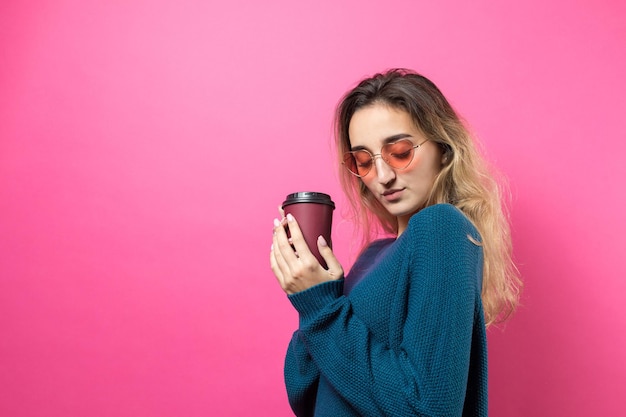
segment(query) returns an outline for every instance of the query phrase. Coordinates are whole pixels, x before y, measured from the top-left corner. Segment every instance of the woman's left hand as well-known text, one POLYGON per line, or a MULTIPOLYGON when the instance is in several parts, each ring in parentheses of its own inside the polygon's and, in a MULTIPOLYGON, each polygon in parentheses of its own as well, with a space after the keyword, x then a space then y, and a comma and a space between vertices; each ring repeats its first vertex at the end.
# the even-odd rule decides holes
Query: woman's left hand
POLYGON ((289 214, 281 220, 275 219, 272 249, 270 255, 270 262, 271 268, 283 290, 288 294, 293 294, 307 289, 315 285, 328 281, 339 279, 343 277, 343 269, 331 249, 322 236, 317 239, 318 250, 328 266, 328 270, 323 267, 311 252, 305 241, 300 228, 295 218, 289 214), (289 239, 284 226, 289 228, 291 238, 289 239))

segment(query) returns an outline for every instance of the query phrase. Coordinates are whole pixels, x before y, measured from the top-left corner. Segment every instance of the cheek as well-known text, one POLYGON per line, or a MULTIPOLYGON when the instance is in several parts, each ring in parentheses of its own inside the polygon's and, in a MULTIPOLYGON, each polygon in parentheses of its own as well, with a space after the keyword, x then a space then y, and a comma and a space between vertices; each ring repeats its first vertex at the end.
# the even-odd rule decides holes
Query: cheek
POLYGON ((404 172, 408 173, 410 172, 424 178, 437 176, 436 175, 440 172, 442 167, 441 162, 441 156, 437 154, 431 154, 425 155, 415 155, 413 160, 409 166, 404 172))
POLYGON ((428 192, 432 186, 437 176, 441 169, 440 165, 434 159, 421 157, 419 158, 415 158, 406 170, 399 172, 399 176, 401 176, 404 182, 411 185, 412 188, 421 192, 428 192))
POLYGON ((366 177, 362 177, 361 180, 361 194, 364 195, 370 194, 375 195, 375 178, 376 178, 370 171, 366 177))
POLYGON ((371 191, 373 187, 374 181, 374 176, 370 171, 367 176, 363 177, 360 178, 363 187, 371 191))

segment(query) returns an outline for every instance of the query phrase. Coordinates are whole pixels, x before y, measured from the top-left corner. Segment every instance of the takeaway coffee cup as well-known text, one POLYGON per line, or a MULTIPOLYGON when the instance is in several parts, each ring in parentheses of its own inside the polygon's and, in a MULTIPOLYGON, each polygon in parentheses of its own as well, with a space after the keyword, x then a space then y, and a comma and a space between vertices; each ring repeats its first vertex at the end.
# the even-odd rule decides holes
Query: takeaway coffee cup
POLYGON ((297 221, 303 234, 305 240, 310 250, 318 260, 323 267, 327 268, 326 263, 318 251, 317 240, 320 235, 324 237, 329 246, 332 247, 331 238, 332 216, 335 205, 330 196, 326 194, 317 192, 297 192, 288 195, 282 206, 286 216, 289 212, 297 221))

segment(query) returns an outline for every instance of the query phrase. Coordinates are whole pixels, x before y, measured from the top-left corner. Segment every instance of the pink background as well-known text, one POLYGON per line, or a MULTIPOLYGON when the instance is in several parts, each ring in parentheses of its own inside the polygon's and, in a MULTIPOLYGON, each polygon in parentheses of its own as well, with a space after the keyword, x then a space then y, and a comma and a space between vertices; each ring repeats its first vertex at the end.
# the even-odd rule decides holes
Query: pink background
POLYGON ((497 2, 493 1, 291 1, 99 1, 60 0, 31 2, 2 1, 0 11, 0 416, 289 416, 282 378, 283 352, 298 319, 267 267, 272 221, 286 193, 312 189, 332 194, 337 203, 334 234, 336 252, 346 267, 352 262, 351 225, 340 219, 344 206, 330 149, 332 111, 339 97, 361 77, 390 67, 409 66, 432 78, 474 127, 490 158, 510 180, 515 254, 526 283, 522 307, 504 330, 490 330, 490 409, 493 416, 585 416, 626 414, 626 284, 625 157, 626 35, 624 2, 613 0, 497 2))

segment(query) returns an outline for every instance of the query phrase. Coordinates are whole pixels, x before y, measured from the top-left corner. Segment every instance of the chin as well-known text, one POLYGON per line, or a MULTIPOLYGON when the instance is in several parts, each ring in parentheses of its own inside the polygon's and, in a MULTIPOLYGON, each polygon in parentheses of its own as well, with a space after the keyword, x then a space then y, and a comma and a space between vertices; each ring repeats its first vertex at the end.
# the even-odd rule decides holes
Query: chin
POLYGON ((390 214, 396 217, 402 217, 411 216, 420 210, 419 208, 415 208, 417 209, 399 210, 387 210, 391 213, 390 214))
POLYGON ((388 210, 393 216, 398 217, 405 217, 409 216, 409 217, 413 215, 425 207, 425 203, 423 203, 419 205, 411 205, 410 207, 406 207, 388 208, 388 210))

